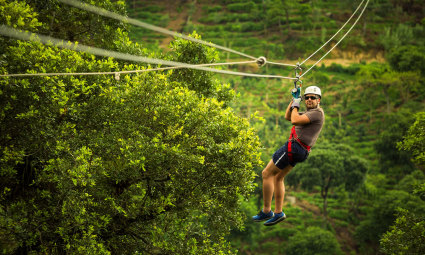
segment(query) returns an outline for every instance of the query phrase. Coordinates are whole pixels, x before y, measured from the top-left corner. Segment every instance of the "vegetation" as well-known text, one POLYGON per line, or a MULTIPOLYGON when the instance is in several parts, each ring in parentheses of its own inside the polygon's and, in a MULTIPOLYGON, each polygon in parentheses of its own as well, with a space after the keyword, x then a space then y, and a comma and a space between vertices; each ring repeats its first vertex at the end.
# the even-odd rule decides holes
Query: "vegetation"
MULTIPOLYGON (((325 126, 307 161, 298 165, 285 180, 287 191, 284 209, 289 218, 278 225, 268 228, 249 220, 261 207, 261 170, 274 151, 285 142, 291 125, 283 118, 293 84, 287 81, 219 75, 187 69, 122 75, 118 81, 111 75, 32 77, 0 77, 0 253, 5 254, 314 254, 424 254, 425 182, 424 146, 425 67, 425 8, 420 0, 407 1, 373 0, 357 27, 329 57, 342 58, 352 54, 351 63, 320 64, 304 77, 303 86, 319 85, 323 92, 322 106, 326 115, 325 126), (383 55, 370 61, 368 56, 383 55)), ((295 63, 310 55, 341 27, 360 1, 230 0, 173 1, 172 10, 168 1, 112 0, 84 0, 91 4, 159 26, 165 27, 250 54, 295 63)), ((0 0, 0 23, 16 28, 120 52, 195 64, 234 60, 235 56, 198 44, 162 35, 64 5, 55 0, 0 0)), ((0 74, 59 72, 101 72, 152 68, 147 64, 118 60, 0 36, 0 74)), ((293 70, 267 65, 261 69, 255 66, 233 67, 239 71, 291 75, 293 70)))
MULTIPOLYGON (((191 76, 147 72, 139 75, 122 77, 118 81, 112 76, 63 76, 1 79, 1 158, 0 237, 3 253, 92 254, 174 253, 181 254, 196 254, 229 253, 233 250, 224 238, 231 228, 242 227, 242 216, 237 205, 240 197, 247 197, 253 188, 254 166, 259 165, 259 143, 258 138, 246 119, 238 117, 227 105, 234 97, 233 91, 227 86, 212 81, 209 75, 193 71, 198 87, 192 87, 191 76)), ((76 72, 144 69, 142 66, 43 45, 33 42, 24 42, 2 37, 2 73, 51 72, 57 70, 76 72)), ((16 10, 17 19, 28 19, 34 23, 17 23, 37 31, 37 26, 49 25, 34 21, 38 15, 33 6, 22 2, 1 3, 8 9, 16 10)), ((200 63, 215 60, 214 51, 176 40, 175 55, 198 54, 200 63)), ((140 47, 132 43, 120 28, 123 24, 110 29, 116 39, 110 47, 129 52, 140 47)), ((1 14, 3 20, 8 18, 6 12, 1 14)))

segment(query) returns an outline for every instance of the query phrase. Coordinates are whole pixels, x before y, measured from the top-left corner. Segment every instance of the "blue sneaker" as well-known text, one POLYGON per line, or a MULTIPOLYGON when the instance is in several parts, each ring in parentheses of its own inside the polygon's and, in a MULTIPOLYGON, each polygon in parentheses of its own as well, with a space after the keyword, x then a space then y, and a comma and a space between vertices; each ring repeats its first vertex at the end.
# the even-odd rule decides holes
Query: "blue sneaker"
POLYGON ((259 222, 270 219, 274 217, 274 215, 273 211, 271 211, 268 213, 267 214, 265 213, 261 210, 258 214, 252 217, 253 221, 258 222, 259 222))
POLYGON ((277 213, 273 215, 275 216, 264 223, 265 226, 270 226, 278 223, 284 220, 285 218, 286 220, 286 216, 284 212, 280 212, 282 213, 277 213))

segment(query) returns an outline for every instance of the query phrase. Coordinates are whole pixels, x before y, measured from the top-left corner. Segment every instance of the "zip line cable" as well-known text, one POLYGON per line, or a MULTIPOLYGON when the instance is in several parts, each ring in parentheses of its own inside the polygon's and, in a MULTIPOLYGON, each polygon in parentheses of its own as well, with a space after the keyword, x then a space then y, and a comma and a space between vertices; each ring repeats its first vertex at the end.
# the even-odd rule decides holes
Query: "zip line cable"
MULTIPOLYGON (((72 73, 34 73, 16 74, 12 74, 0 75, 0 77, 14 77, 37 76, 68 76, 89 75, 103 75, 114 74, 117 80, 119 80, 119 75, 124 74, 139 73, 153 71, 159 71, 170 70, 174 69, 187 68, 188 67, 180 66, 174 66, 172 67, 157 68, 149 69, 134 70, 122 71, 98 72, 94 72, 72 73)), ((194 65, 190 65, 190 69, 191 68, 196 66, 201 67, 217 66, 224 65, 233 65, 246 64, 255 63, 258 61, 245 61, 243 62, 234 62, 220 63, 204 64, 194 65)))
MULTIPOLYGON (((117 80, 119 79, 119 75, 121 74, 142 73, 142 72, 157 71, 171 70, 174 69, 186 68, 188 67, 180 66, 174 66, 172 67, 157 68, 149 69, 134 70, 122 71, 98 72, 93 72, 71 73, 34 73, 16 74, 12 74, 0 75, 0 77, 14 77, 37 76, 68 76, 89 75, 103 75, 114 74, 117 80)), ((200 67, 204 67, 224 65, 231 65, 246 64, 255 63, 258 61, 246 61, 242 62, 236 62, 218 63, 208 64, 190 65, 190 68, 197 66, 200 67)))
POLYGON ((354 27, 362 16, 367 6, 368 6, 369 0, 367 0, 367 1, 361 12, 353 24, 350 28, 336 44, 327 52, 316 62, 305 72, 298 78, 300 78, 304 76, 307 73, 314 67, 324 58, 343 40, 354 27))
MULTIPOLYGON (((194 65, 178 62, 171 61, 139 56, 96 48, 87 46, 80 44, 68 42, 48 36, 41 35, 33 33, 25 32, 20 31, 5 25, 0 25, 0 34, 17 39, 38 42, 50 46, 55 46, 61 48, 82 52, 84 52, 103 57, 112 57, 123 60, 146 63, 151 64, 171 66, 178 68, 188 68, 225 74, 243 76, 249 77, 270 78, 287 79, 294 80, 295 78, 276 75, 265 75, 222 70, 207 67, 204 65, 222 65, 223 63, 194 65)), ((46 76, 46 73, 35 73, 33 74, 10 74, 0 75, 0 77, 17 76, 46 76)), ((261 58, 257 60, 245 62, 232 62, 235 63, 248 63, 260 62, 261 58)), ((102 73, 83 73, 88 75, 91 74, 104 74, 102 73)), ((109 74, 115 74, 120 72, 110 72, 109 74)), ((146 71, 151 71, 155 69, 143 70, 146 71)), ((224 63, 230 65, 233 63, 224 63)))
MULTIPOLYGON (((159 27, 134 19, 125 17, 116 13, 108 11, 108 10, 81 2, 77 0, 57 0, 65 4, 103 16, 111 18, 128 23, 151 30, 162 33, 178 37, 200 43, 208 46, 213 47, 227 51, 247 57, 253 59, 258 59, 254 57, 231 49, 201 40, 193 38, 159 27)), ((268 61, 267 63, 269 64, 285 66, 298 67, 302 65, 312 57, 331 41, 349 22, 354 16, 363 4, 365 0, 363 0, 358 6, 351 16, 341 28, 325 43, 317 50, 300 64, 294 65, 268 61)), ((319 62, 317 62, 313 65, 315 65, 319 62)), ((302 75, 298 78, 300 78, 304 75, 302 75)), ((368 0, 367 3, 370 1, 368 0)), ((334 49, 335 47, 331 48, 334 49)))
POLYGON ((150 30, 169 35, 182 38, 188 40, 206 45, 212 47, 213 47, 243 56, 249 58, 253 59, 257 59, 257 58, 235 50, 222 46, 211 43, 201 40, 190 37, 167 29, 153 25, 131 18, 126 17, 116 13, 106 10, 102 8, 91 5, 75 0, 58 0, 58 1, 86 11, 94 13, 102 16, 111 18, 140 27, 150 30))
POLYGON ((307 73, 322 60, 344 39, 357 23, 367 7, 369 0, 366 3, 362 11, 354 23, 338 42, 315 63, 305 72, 301 75, 296 74, 296 78, 287 77, 276 75, 264 75, 238 72, 208 68, 208 66, 228 65, 247 64, 256 62, 260 67, 267 64, 295 67, 296 71, 301 68, 300 66, 306 62, 332 40, 348 23, 354 16, 364 2, 363 0, 347 21, 333 36, 311 55, 300 64, 294 65, 268 61, 263 57, 258 58, 221 46, 190 37, 159 27, 149 24, 114 13, 98 7, 86 4, 76 0, 57 0, 63 3, 103 16, 115 19, 158 32, 163 33, 227 51, 255 60, 240 62, 233 62, 195 65, 151 58, 131 55, 73 43, 50 37, 37 34, 30 34, 26 32, 22 32, 4 25, 0 25, 0 34, 7 36, 30 41, 38 41, 48 45, 55 41, 57 47, 89 53, 100 56, 109 57, 114 57, 120 59, 146 63, 150 64, 167 65, 173 67, 158 68, 127 71, 105 72, 73 73, 42 73, 10 74, 0 75, 0 77, 44 76, 73 75, 88 75, 115 74, 115 78, 118 80, 120 74, 131 73, 137 73, 151 71, 157 71, 184 68, 188 68, 214 72, 218 73, 252 77, 273 78, 288 79, 297 81, 307 73))
MULTIPOLYGON (((126 17, 116 13, 106 10, 102 8, 87 4, 88 3, 83 3, 77 0, 58 0, 59 2, 70 5, 74 7, 106 17, 107 17, 131 24, 140 27, 150 30, 169 35, 181 38, 208 46, 212 47, 233 53, 242 56, 253 59, 257 59, 257 58, 241 52, 222 46, 201 40, 190 37, 167 29, 153 25, 131 18, 126 17)), ((287 64, 275 62, 268 62, 269 64, 285 66, 291 66, 295 67, 296 65, 287 64)))
POLYGON ((341 31, 349 22, 354 16, 360 8, 363 3, 366 0, 362 0, 362 1, 358 6, 356 10, 355 10, 351 16, 341 28, 326 42, 318 49, 311 55, 298 65, 302 65, 312 57, 318 52, 325 46, 341 31))

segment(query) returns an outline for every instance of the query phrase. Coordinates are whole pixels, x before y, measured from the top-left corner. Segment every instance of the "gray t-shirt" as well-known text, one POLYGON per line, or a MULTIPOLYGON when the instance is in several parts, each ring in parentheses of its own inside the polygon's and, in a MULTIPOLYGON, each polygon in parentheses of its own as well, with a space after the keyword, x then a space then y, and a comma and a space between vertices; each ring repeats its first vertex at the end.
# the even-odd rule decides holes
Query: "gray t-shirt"
POLYGON ((305 114, 307 115, 310 120, 310 123, 305 125, 300 126, 296 126, 295 129, 297 135, 301 142, 309 146, 314 146, 323 126, 325 117, 322 108, 318 107, 314 109, 309 109, 308 111, 299 113, 300 115, 305 114))

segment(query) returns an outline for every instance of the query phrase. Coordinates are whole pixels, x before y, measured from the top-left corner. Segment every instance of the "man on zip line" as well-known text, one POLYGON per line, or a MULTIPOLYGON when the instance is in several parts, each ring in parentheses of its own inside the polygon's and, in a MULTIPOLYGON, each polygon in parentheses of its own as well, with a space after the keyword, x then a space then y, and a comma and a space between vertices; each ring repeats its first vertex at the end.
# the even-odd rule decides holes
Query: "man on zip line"
POLYGON ((263 186, 263 201, 264 205, 262 210, 256 215, 252 217, 253 221, 259 222, 267 220, 264 225, 269 226, 273 225, 285 219, 286 215, 282 210, 285 191, 284 178, 297 163, 305 161, 309 154, 311 147, 315 144, 324 123, 324 112, 320 106, 321 94, 320 88, 316 86, 311 86, 306 88, 304 95, 305 104, 307 109, 307 112, 299 112, 301 98, 293 98, 286 110, 285 119, 289 121, 294 125, 292 129, 289 139, 283 146, 274 153, 272 159, 262 172, 263 186), (275 208, 274 213, 271 209, 271 205, 273 194, 275 198, 275 208))

